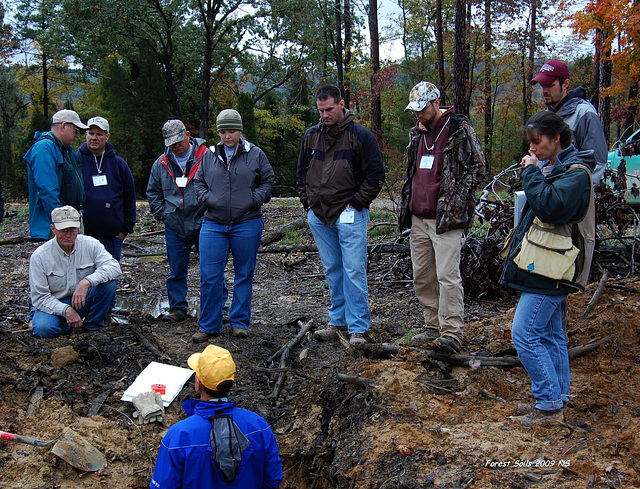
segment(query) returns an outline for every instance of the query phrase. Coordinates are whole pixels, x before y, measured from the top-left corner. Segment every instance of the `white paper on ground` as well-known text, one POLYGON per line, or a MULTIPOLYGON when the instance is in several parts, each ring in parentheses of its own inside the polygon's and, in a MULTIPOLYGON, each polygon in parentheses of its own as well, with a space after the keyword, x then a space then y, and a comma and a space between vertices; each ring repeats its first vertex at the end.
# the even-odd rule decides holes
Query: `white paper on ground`
POLYGON ((165 395, 162 395, 163 404, 166 408, 171 403, 182 389, 187 380, 194 374, 193 370, 189 369, 156 362, 151 362, 138 376, 130 387, 126 389, 121 399, 123 401, 132 402, 133 398, 142 393, 151 391, 151 384, 164 384, 166 387, 165 395))

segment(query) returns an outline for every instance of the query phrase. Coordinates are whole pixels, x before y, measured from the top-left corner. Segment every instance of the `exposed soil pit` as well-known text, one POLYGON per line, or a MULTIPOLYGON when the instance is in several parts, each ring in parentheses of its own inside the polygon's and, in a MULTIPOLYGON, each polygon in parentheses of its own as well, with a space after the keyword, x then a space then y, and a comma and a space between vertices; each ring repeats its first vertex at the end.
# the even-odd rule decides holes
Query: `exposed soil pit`
MULTIPOLYGON (((523 428, 509 419, 518 403, 530 400, 529 377, 521 367, 457 366, 430 358, 425 350, 404 348, 392 355, 377 347, 353 349, 338 341, 323 344, 308 336, 291 352, 285 383, 276 400, 272 396, 278 373, 264 372, 268 359, 300 331, 299 321, 325 324, 329 295, 317 253, 259 254, 255 283, 251 337, 241 341, 226 333, 215 342, 231 351, 239 369, 232 397, 241 407, 252 409, 267 419, 276 433, 285 470, 284 488, 416 488, 431 487, 524 488, 640 487, 640 453, 636 435, 639 429, 640 399, 638 391, 640 280, 611 279, 594 309, 584 320, 580 318, 596 287, 570 297, 570 347, 612 336, 596 350, 572 361, 572 398, 562 426, 523 428), (338 379, 337 373, 360 378, 360 385, 338 379)), ((168 263, 156 257, 124 257, 119 292, 121 303, 140 304, 94 335, 78 333, 52 340, 34 340, 25 329, 28 312, 28 257, 38 244, 27 242, 0 246, 0 386, 0 429, 45 440, 55 440, 67 426, 83 436, 106 456, 109 465, 98 472, 83 474, 43 448, 0 441, 0 488, 148 488, 158 446, 166 428, 161 425, 139 426, 132 418, 133 406, 118 399, 149 362, 158 361, 185 367, 188 355, 203 348, 189 340, 198 325, 194 318, 178 325, 160 323, 149 311, 155 310, 165 291, 168 263)), ((395 275, 409 268, 407 258, 396 254, 371 254, 370 291, 373 342, 401 345, 422 317, 409 282, 395 275)), ((509 353, 509 333, 515 302, 468 300, 464 353, 481 356, 509 353)), ((277 200, 265 206, 266 231, 302 216, 302 209, 286 200, 277 200)), ((15 216, 24 214, 24 205, 9 204, 9 222, 0 226, 0 238, 28 235, 28 227, 15 216)), ((132 238, 124 251, 140 255, 159 252, 164 245, 162 234, 132 238)), ((184 417, 179 402, 193 395, 193 377, 167 411, 167 427, 184 417)), ((197 305, 199 276, 197 255, 193 253, 189 279, 190 295, 197 305)), ((145 205, 140 203, 138 235, 156 230, 145 205)), ((302 231, 303 244, 313 244, 308 231, 302 231)))

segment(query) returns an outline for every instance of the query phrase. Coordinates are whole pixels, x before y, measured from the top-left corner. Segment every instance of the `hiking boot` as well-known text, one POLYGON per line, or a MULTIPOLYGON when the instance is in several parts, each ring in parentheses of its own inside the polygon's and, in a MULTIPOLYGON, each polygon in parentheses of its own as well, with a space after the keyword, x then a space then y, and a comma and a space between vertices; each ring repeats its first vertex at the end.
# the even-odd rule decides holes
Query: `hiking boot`
POLYGON ((336 339, 337 335, 337 328, 332 325, 327 325, 327 326, 314 332, 313 337, 318 340, 325 341, 336 339))
POLYGON ((431 343, 434 350, 439 351, 444 353, 448 353, 452 354, 459 353, 461 349, 461 342, 456 338, 449 336, 440 336, 431 343))
POLYGON ((178 323, 183 322, 186 318, 186 316, 181 313, 177 311, 172 311, 165 315, 162 319, 163 322, 174 323, 178 323))
POLYGON ((350 341, 349 339, 350 344, 354 345, 357 344, 363 344, 367 343, 367 341, 362 333, 352 333, 350 336, 350 341))
POLYGON ((195 343, 202 343, 207 341, 211 338, 218 336, 222 333, 218 332, 214 333, 207 333, 202 331, 198 331, 192 335, 192 341, 195 343))
POLYGON ((511 419, 518 421, 525 427, 530 427, 539 424, 553 424, 564 421, 564 417, 562 408, 555 410, 545 411, 534 407, 530 413, 522 416, 512 416, 511 419))
POLYGON ((243 338, 247 338, 249 335, 248 330, 249 329, 236 327, 237 328, 232 328, 232 334, 234 337, 243 338))
POLYGON ((431 327, 427 327, 424 331, 420 333, 413 336, 411 340, 412 343, 428 343, 438 338, 439 336, 439 331, 436 329, 431 327))

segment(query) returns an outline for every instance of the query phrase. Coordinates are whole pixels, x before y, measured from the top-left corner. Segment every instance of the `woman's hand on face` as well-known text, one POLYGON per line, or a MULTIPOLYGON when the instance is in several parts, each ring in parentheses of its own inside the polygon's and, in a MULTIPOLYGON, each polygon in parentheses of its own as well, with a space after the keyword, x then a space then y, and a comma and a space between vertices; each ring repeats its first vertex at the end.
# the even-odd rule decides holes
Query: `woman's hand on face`
POLYGON ((532 165, 537 165, 537 158, 530 152, 529 154, 524 156, 521 161, 521 167, 524 168, 527 166, 532 165))

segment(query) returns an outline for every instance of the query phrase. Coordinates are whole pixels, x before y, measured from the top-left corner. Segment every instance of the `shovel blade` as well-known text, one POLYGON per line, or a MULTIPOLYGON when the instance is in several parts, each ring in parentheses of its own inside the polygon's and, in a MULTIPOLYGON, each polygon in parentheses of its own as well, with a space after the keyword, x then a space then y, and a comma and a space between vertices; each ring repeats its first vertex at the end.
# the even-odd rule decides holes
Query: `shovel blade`
POLYGON ((104 455, 79 434, 67 428, 58 439, 52 448, 51 452, 77 469, 84 471, 96 471, 108 466, 104 455))

